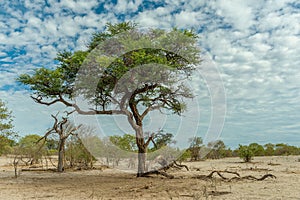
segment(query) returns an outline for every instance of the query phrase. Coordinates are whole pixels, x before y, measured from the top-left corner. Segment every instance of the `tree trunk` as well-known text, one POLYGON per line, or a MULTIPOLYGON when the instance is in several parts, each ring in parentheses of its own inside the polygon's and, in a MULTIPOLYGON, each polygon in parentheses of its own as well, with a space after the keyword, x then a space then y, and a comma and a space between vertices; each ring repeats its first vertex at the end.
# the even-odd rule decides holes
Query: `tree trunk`
POLYGON ((65 153, 65 139, 60 139, 59 145, 58 156, 58 172, 63 172, 64 170, 64 163, 65 157, 64 159, 65 153))
POLYGON ((147 151, 147 146, 146 148, 145 143, 142 130, 141 129, 137 131, 136 132, 136 141, 138 148, 138 168, 137 177, 142 177, 145 172, 146 157, 147 151))
POLYGON ((148 150, 144 147, 139 147, 138 150, 138 170, 137 177, 142 177, 145 172, 146 155, 147 152, 145 151, 148 150))

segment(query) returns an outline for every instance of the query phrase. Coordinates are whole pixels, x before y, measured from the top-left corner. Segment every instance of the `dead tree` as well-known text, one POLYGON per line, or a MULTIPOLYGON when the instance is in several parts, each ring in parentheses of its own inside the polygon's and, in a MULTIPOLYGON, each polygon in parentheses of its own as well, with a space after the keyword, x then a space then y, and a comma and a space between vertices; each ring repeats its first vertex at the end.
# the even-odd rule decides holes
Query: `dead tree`
POLYGON ((62 117, 62 119, 60 122, 57 118, 58 113, 56 116, 52 115, 51 115, 54 120, 54 123, 52 128, 45 133, 45 134, 38 142, 43 139, 47 140, 47 137, 51 134, 58 134, 59 138, 58 151, 58 163, 57 170, 58 172, 62 172, 64 171, 65 161, 65 144, 68 137, 76 134, 75 131, 79 129, 81 126, 82 125, 76 126, 75 126, 69 122, 67 117, 62 117))

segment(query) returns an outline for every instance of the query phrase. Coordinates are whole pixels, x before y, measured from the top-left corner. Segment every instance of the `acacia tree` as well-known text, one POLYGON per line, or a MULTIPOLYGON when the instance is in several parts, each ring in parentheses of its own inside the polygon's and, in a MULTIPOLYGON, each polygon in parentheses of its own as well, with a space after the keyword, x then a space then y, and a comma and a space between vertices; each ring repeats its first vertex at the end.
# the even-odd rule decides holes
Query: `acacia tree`
POLYGON ((180 115, 186 109, 185 98, 193 98, 191 90, 182 82, 190 78, 195 67, 200 61, 196 35, 191 31, 174 29, 170 31, 155 29, 143 30, 137 29, 136 24, 127 22, 116 24, 107 24, 107 31, 95 33, 92 37, 87 51, 65 52, 58 53, 57 60, 61 63, 54 69, 39 68, 33 75, 23 74, 17 79, 22 83, 30 86, 34 93, 32 97, 38 104, 51 105, 59 102, 69 107, 73 107, 78 114, 91 115, 124 115, 135 132, 136 142, 138 149, 138 176, 143 176, 145 169, 145 164, 147 148, 154 136, 145 137, 143 130, 143 120, 150 111, 157 110, 180 115), (87 100, 90 109, 86 110, 75 100, 80 97, 87 100))

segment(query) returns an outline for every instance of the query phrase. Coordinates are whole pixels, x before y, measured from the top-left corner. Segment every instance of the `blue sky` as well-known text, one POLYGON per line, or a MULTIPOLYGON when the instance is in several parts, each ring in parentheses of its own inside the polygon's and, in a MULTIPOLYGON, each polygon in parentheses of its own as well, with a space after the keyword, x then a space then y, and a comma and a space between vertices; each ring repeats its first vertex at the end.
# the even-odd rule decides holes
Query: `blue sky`
MULTIPOLYGON (((150 27, 167 29, 175 26, 179 28, 193 28, 199 35, 199 45, 217 69, 219 74, 222 79, 226 96, 226 112, 225 123, 220 137, 227 145, 235 147, 239 144, 247 144, 252 142, 265 143, 285 143, 300 146, 300 31, 300 5, 298 1, 288 0, 265 1, 261 0, 251 0, 247 1, 235 0, 164 0, 144 1, 140 0, 130 1, 88 1, 80 0, 76 1, 66 0, 57 1, 53 0, 22 0, 18 1, 0 1, 0 98, 6 102, 8 107, 13 111, 15 128, 21 135, 33 133, 43 134, 51 125, 52 121, 49 113, 55 113, 63 107, 59 105, 48 107, 35 104, 29 97, 30 93, 16 83, 15 79, 22 73, 31 73, 33 69, 44 66, 49 67, 55 67, 53 60, 58 52, 64 50, 83 50, 93 32, 103 30, 106 22, 134 21, 142 27, 150 27)), ((203 137, 208 128, 211 116, 209 96, 200 101, 203 109, 198 134, 203 137)), ((103 119, 101 123, 104 130, 109 130, 110 119, 103 119)), ((184 120, 186 131, 191 124, 184 120)), ((184 139, 184 135, 179 138, 184 139)))

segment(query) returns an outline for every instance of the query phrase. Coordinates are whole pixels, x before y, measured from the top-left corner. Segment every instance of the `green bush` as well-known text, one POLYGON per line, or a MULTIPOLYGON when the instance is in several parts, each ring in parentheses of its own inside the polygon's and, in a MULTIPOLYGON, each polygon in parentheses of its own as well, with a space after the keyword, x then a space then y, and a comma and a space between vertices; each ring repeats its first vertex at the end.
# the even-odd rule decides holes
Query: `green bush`
POLYGON ((251 147, 246 145, 239 145, 238 153, 239 157, 243 159, 245 163, 246 162, 251 162, 252 159, 254 155, 254 153, 251 147))

